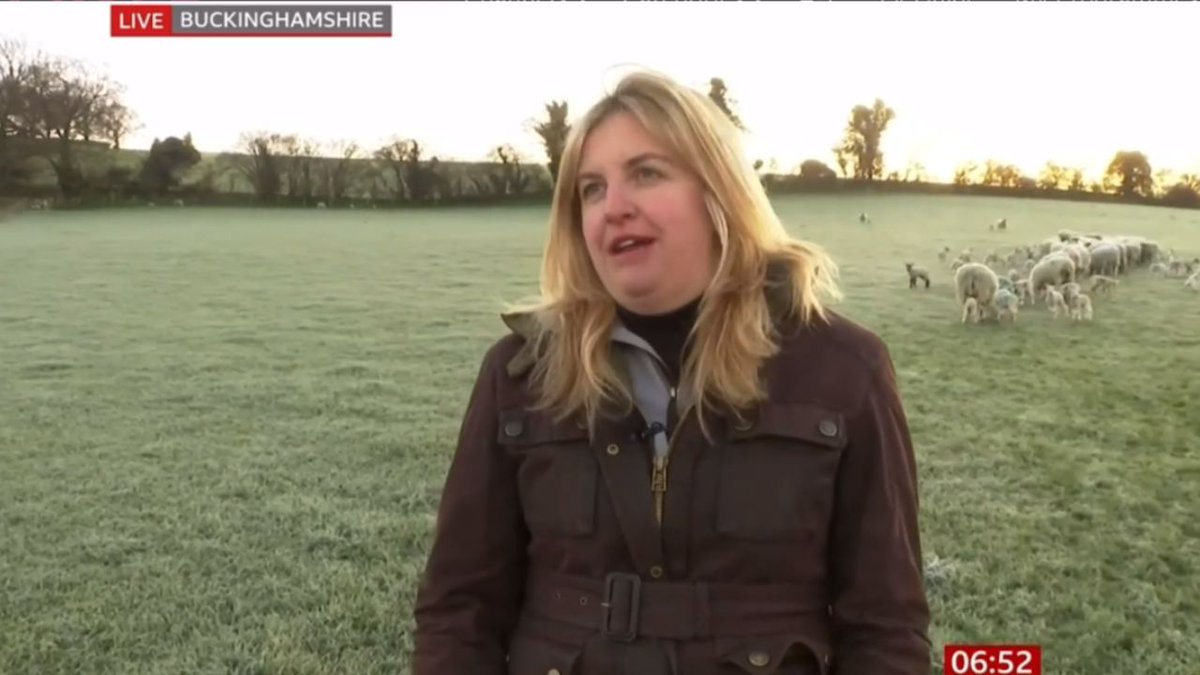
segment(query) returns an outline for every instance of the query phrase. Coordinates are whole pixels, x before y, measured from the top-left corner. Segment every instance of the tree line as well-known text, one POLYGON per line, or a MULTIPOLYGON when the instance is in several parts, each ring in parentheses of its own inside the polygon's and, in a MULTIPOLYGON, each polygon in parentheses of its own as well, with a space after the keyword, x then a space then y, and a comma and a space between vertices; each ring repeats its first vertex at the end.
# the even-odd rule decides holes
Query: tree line
MULTIPOLYGON (((571 123, 566 101, 549 100, 528 127, 543 149, 542 157, 525 157, 510 144, 495 145, 484 162, 444 161, 429 153, 420 140, 397 135, 375 148, 348 141, 311 139, 275 131, 249 131, 241 135, 236 151, 203 156, 188 133, 156 138, 148 151, 122 150, 122 140, 143 127, 125 101, 123 85, 84 62, 43 53, 18 40, 0 39, 0 196, 52 199, 62 205, 124 204, 168 200, 189 202, 289 205, 413 205, 547 199, 550 194, 571 123)), ((995 160, 961 164, 950 184, 933 183, 919 162, 897 167, 886 162, 882 141, 897 113, 882 100, 853 106, 831 154, 837 170, 818 159, 807 159, 788 171, 775 161, 754 163, 766 188, 774 193, 862 190, 961 193, 1108 200, 1200 207, 1200 176, 1153 169, 1144 152, 1118 150, 1099 181, 1087 182, 1081 169, 1048 162, 1038 177, 1024 175, 1017 167, 995 160)), ((709 81, 708 97, 741 129, 748 129, 724 80, 716 76, 709 81)))

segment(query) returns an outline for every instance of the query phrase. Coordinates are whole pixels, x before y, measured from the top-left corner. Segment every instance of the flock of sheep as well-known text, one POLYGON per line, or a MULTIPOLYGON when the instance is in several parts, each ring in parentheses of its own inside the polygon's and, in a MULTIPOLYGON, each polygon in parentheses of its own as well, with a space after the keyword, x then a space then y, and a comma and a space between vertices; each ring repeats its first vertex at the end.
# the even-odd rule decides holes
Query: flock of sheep
MULTIPOLYGON (((1015 322, 1020 307, 1044 302, 1054 318, 1064 317, 1076 320, 1092 320, 1092 296, 1114 297, 1120 281, 1119 276, 1141 268, 1148 268, 1151 274, 1166 278, 1182 278, 1187 289, 1200 293, 1200 257, 1189 260, 1177 260, 1173 252, 1142 236, 1108 235, 1061 230, 1055 235, 1033 245, 1016 246, 1007 256, 993 250, 981 261, 973 261, 973 251, 969 247, 949 262, 955 274, 956 297, 963 323, 977 323, 982 319, 1015 322)), ((929 270, 912 263, 905 263, 911 290, 923 282, 925 289, 930 286, 929 270)), ((1007 220, 1001 219, 988 228, 993 231, 1007 231, 1007 220)), ((937 255, 944 264, 951 255, 951 249, 945 246, 937 255)))

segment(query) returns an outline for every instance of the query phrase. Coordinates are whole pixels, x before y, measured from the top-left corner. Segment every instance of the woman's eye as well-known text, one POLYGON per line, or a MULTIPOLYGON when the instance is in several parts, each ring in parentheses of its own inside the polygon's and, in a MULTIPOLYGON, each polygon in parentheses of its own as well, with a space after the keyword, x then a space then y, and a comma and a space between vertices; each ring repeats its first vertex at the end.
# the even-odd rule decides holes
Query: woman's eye
POLYGON ((635 173, 635 177, 641 180, 648 180, 661 177, 662 173, 653 168, 644 166, 638 168, 635 173))
POLYGON ((597 193, 599 188, 598 183, 589 183, 581 187, 580 194, 584 199, 589 199, 597 193))

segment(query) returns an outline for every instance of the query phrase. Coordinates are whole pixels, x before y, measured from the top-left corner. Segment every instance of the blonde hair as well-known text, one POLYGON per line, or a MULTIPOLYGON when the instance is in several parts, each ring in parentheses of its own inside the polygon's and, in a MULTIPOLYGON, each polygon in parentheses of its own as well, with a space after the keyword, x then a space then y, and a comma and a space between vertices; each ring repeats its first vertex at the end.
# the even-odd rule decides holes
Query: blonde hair
POLYGON ((511 311, 532 313, 539 327, 531 348, 537 356, 530 375, 537 392, 537 408, 555 410, 559 419, 583 412, 591 425, 606 401, 620 403, 628 412, 633 404, 632 395, 609 359, 609 335, 616 319, 615 304, 593 268, 582 236, 580 200, 576 184, 584 139, 600 123, 615 113, 630 113, 705 185, 705 203, 720 249, 716 271, 701 300, 681 378, 692 393, 702 428, 707 433, 704 411, 722 407, 736 414, 767 397, 759 368, 778 350, 770 308, 764 291, 769 263, 786 268, 786 315, 803 323, 829 320, 822 297, 839 299, 836 265, 820 247, 790 237, 778 219, 754 169, 745 161, 738 129, 708 97, 661 74, 639 71, 624 77, 611 93, 594 105, 572 128, 566 141, 555 186, 543 258, 539 299, 511 311))

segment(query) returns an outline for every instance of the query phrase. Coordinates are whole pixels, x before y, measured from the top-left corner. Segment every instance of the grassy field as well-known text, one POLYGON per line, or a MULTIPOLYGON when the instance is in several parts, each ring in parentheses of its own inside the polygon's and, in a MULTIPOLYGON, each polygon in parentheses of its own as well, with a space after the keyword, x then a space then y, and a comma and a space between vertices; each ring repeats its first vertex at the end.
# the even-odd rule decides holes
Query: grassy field
MULTIPOLYGON (((545 210, 514 208, 422 212, 166 209, 85 213, 28 212, 0 225, 0 674, 397 673, 407 666, 411 602, 462 408, 483 351, 500 333, 499 304, 535 291, 545 210)), ((842 263, 843 312, 882 334, 894 352, 920 461, 924 535, 938 669, 943 642, 1030 642, 1044 645, 1047 674, 1195 674, 1200 664, 1200 298, 1174 281, 1138 272, 1123 278, 1116 300, 1097 299, 1093 323, 1053 322, 1044 307, 1024 308, 1016 325, 960 325, 948 270, 935 256, 942 245, 979 251, 1038 241, 1061 228, 1152 236, 1189 258, 1200 253, 1200 212, 1112 205, 947 197, 789 197, 777 206, 794 231, 826 245, 842 263), (909 291, 902 261, 922 262, 935 272, 931 290, 909 291), (987 224, 1007 216, 1009 232, 989 233, 987 224)))

